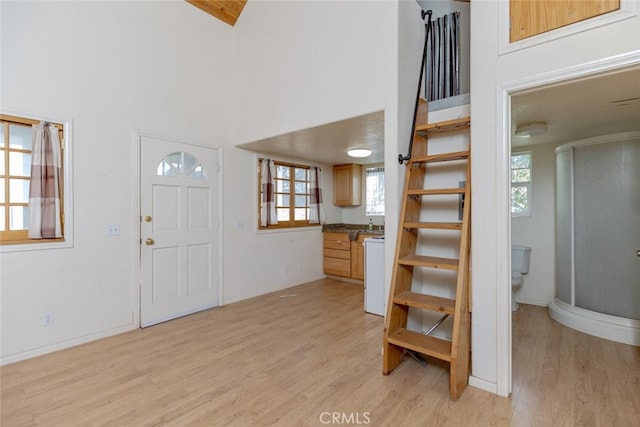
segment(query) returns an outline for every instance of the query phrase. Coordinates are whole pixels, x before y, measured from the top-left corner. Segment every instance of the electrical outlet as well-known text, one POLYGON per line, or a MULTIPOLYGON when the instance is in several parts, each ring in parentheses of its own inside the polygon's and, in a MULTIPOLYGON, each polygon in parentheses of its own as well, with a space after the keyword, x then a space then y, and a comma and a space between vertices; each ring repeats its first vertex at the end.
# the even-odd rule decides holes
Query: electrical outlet
POLYGON ((120 235, 120 230, 119 225, 115 224, 111 224, 106 226, 106 235, 109 236, 116 236, 120 235))
POLYGON ((42 325, 46 327, 51 326, 53 325, 55 321, 54 312, 48 312, 44 314, 42 318, 42 325))

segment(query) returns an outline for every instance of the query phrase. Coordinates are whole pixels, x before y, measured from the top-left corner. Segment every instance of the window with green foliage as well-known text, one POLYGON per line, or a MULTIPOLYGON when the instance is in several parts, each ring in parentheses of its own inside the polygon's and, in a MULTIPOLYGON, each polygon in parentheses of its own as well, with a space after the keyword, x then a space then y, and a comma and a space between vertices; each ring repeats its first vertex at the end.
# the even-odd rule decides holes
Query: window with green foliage
POLYGON ((531 166, 531 152, 522 152, 512 154, 511 159, 511 210, 512 216, 531 216, 531 177, 532 173, 531 166))

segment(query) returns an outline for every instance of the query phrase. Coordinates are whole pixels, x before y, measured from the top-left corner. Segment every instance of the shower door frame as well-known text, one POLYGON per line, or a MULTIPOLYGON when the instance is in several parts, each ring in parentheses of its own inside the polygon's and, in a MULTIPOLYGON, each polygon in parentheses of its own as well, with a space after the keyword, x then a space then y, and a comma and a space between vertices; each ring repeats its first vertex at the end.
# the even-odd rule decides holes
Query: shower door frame
POLYGON ((610 143, 640 140, 640 131, 631 131, 588 138, 561 145, 556 148, 556 153, 563 151, 568 151, 570 164, 569 178, 570 240, 570 303, 558 298, 558 283, 556 283, 556 295, 549 305, 549 315, 555 320, 573 329, 602 338, 636 346, 640 345, 640 320, 631 319, 608 314, 585 308, 576 305, 576 266, 575 199, 574 195, 575 187, 575 173, 574 164, 575 148, 610 143))

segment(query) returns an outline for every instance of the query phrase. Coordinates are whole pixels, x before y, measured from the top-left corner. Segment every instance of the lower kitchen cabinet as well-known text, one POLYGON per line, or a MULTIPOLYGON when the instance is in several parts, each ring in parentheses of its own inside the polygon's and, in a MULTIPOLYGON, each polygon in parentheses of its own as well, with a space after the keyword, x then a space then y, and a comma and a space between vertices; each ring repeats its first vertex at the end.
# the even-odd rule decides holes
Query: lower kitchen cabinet
POLYGON ((351 244, 348 233, 325 232, 323 237, 324 243, 324 273, 344 277, 351 277, 351 244))
POLYGON ((364 256, 365 252, 363 243, 365 238, 370 237, 370 235, 360 233, 355 241, 351 241, 351 278, 360 280, 364 280, 365 276, 365 271, 364 256))
POLYGON ((373 236, 371 234, 359 233, 356 240, 350 241, 348 233, 328 232, 324 232, 324 272, 327 274, 359 280, 364 280, 365 273, 364 258, 364 247, 363 242, 365 238, 373 236))

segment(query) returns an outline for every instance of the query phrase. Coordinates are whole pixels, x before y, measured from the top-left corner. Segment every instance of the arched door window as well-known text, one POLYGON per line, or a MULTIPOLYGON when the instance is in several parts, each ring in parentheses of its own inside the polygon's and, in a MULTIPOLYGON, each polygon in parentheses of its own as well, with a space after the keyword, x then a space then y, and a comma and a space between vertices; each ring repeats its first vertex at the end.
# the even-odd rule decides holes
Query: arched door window
POLYGON ((207 173, 205 169, 198 159, 189 153, 183 152, 175 152, 168 155, 159 162, 157 169, 157 176, 184 177, 202 180, 207 179, 207 173))

